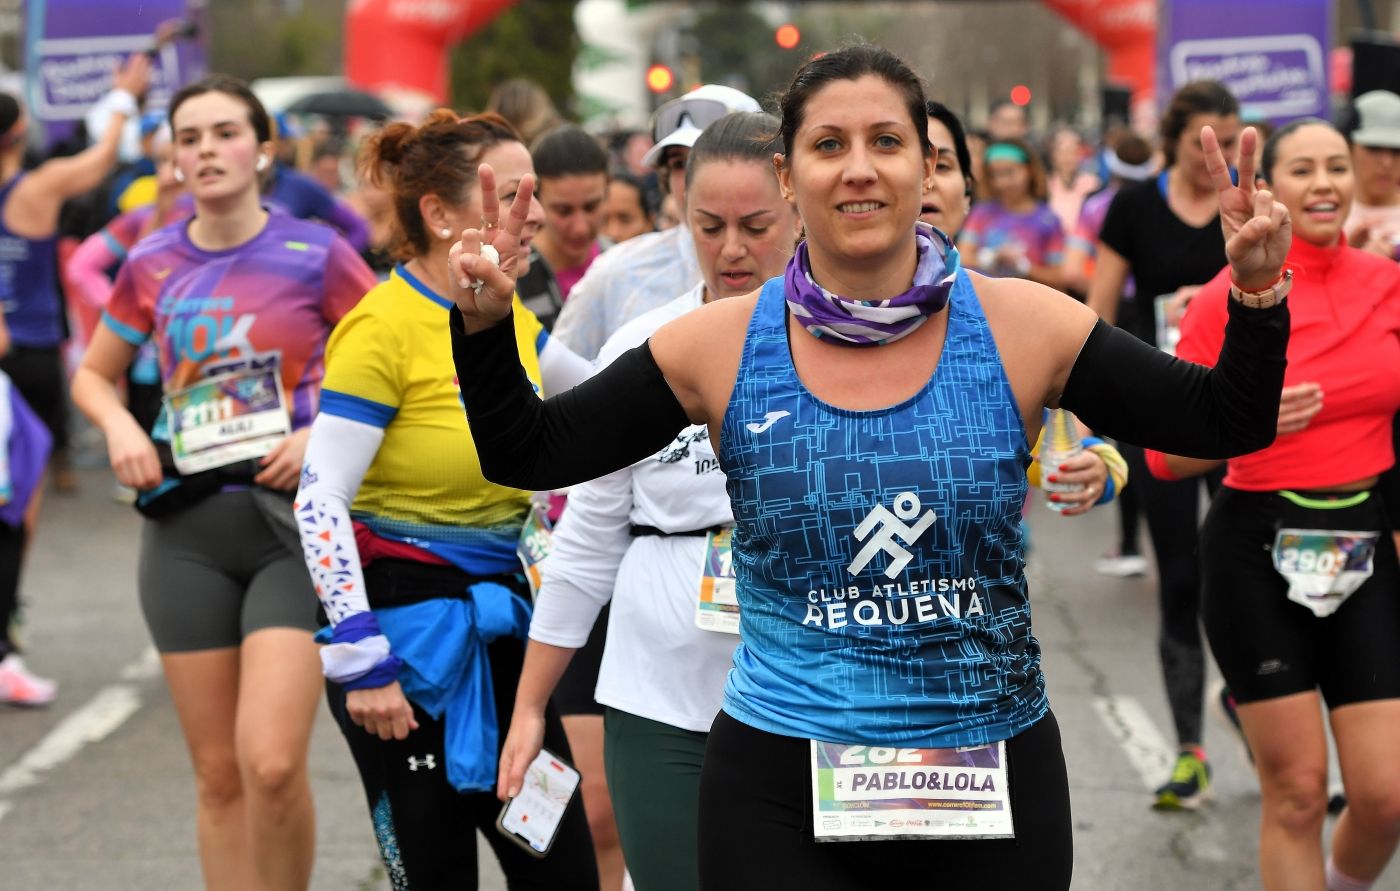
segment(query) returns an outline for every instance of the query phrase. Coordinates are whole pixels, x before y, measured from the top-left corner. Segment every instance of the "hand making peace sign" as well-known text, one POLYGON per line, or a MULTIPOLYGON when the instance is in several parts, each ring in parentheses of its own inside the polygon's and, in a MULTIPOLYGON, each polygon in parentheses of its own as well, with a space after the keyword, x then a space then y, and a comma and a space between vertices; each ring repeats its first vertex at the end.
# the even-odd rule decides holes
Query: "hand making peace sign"
POLYGON ((1255 189, 1254 157, 1257 135, 1253 128, 1246 128, 1241 136, 1238 185, 1233 184, 1216 133, 1208 125, 1201 130, 1201 142, 1208 170, 1217 188, 1221 223, 1226 243, 1226 255, 1231 268, 1231 279, 1244 291, 1265 290, 1279 279, 1291 242, 1291 220, 1284 205, 1274 200, 1271 191, 1255 189))
POLYGON ((506 218, 502 222, 494 172, 488 163, 479 166, 479 183, 482 200, 482 228, 464 230, 459 241, 449 251, 449 295, 462 313, 466 333, 475 333, 489 328, 510 315, 520 263, 520 236, 529 214, 533 197, 534 177, 528 174, 522 177, 506 218), (481 256, 483 244, 497 250, 500 260, 498 265, 481 256), (474 281, 483 282, 478 289, 471 286, 474 281))

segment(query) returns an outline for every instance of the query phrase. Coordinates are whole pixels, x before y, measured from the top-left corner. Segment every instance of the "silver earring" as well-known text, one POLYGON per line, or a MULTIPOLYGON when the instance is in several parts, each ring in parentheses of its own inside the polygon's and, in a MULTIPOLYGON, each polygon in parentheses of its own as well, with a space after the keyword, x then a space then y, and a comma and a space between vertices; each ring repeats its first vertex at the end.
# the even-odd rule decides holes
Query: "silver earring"
POLYGON ((185 183, 185 176, 182 170, 176 167, 173 171, 173 178, 176 183, 185 183))
POLYGON ((451 230, 447 228, 443 228, 441 231, 441 237, 444 239, 450 239, 451 235, 451 230))

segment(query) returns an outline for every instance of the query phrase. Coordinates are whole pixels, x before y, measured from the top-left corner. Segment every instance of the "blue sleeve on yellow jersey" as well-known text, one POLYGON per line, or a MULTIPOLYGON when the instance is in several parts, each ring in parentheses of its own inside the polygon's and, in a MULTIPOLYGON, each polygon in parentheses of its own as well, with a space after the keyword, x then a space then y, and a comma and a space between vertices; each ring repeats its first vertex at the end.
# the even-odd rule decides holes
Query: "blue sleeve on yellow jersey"
POLYGON ((321 394, 320 412, 373 426, 382 429, 387 427, 397 413, 397 407, 384 404, 358 396, 325 389, 321 394))

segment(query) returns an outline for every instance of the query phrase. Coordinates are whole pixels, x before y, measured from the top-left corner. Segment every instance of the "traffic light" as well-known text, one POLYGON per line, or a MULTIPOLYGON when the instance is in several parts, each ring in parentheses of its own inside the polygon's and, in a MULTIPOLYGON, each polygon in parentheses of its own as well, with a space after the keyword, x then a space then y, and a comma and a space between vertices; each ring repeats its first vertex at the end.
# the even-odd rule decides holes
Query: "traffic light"
POLYGON ((794 49, 800 43, 801 37, 801 33, 797 26, 789 23, 780 26, 775 33, 775 41, 780 48, 787 50, 794 49))
POLYGON ((673 72, 667 65, 656 63, 650 66, 646 73, 646 83, 649 90, 657 94, 663 94, 669 92, 675 84, 675 77, 673 72))
POLYGON ((1031 103, 1032 95, 1030 88, 1023 84, 1018 84, 1011 89, 1009 99, 1018 106, 1027 106, 1031 103))

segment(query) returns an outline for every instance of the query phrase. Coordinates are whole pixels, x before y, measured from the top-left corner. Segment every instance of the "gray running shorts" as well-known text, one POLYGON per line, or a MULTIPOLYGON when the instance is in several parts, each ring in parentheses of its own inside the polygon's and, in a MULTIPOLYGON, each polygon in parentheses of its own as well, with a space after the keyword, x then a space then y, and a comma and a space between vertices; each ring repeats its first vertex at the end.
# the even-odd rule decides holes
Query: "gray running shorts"
POLYGON ((264 628, 279 627, 315 630, 317 602, 311 578, 299 553, 294 553, 278 539, 247 490, 218 493, 166 517, 143 521, 138 581, 142 610, 157 649, 163 653, 237 647, 247 635, 264 628))

